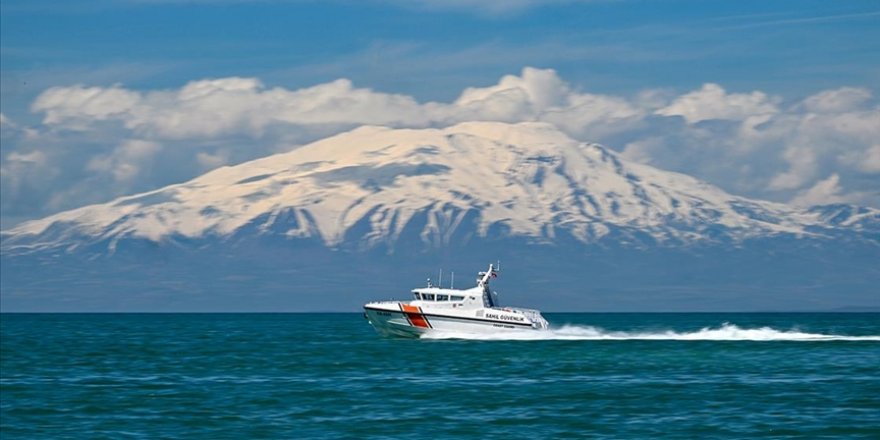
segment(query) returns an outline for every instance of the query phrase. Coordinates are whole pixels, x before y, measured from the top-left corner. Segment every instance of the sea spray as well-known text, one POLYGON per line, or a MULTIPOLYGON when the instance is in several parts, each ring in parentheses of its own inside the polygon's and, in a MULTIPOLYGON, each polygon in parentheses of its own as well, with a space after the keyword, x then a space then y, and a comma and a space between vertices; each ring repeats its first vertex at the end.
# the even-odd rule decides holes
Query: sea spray
POLYGON ((502 332, 498 331, 477 334, 457 332, 433 331, 422 335, 422 339, 457 339, 480 340, 668 340, 691 341, 876 341, 880 342, 880 335, 871 335, 853 336, 802 332, 796 329, 788 330, 778 330, 770 327, 744 328, 726 322, 716 328, 706 327, 694 332, 682 332, 670 330, 662 331, 611 331, 592 326, 572 325, 565 325, 545 331, 502 332))

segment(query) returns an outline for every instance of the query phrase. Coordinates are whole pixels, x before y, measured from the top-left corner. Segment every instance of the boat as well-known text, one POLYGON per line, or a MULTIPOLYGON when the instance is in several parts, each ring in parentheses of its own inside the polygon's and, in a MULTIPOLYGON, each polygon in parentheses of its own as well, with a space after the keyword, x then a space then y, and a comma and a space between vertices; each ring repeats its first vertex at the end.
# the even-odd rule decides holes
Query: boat
POLYGON ((490 333, 514 331, 539 331, 548 329, 549 325, 538 310, 499 306, 496 293, 492 292, 489 287, 490 280, 496 278, 500 272, 490 263, 488 270, 479 272, 476 286, 468 289, 444 288, 432 285, 429 278, 427 287, 411 289, 414 299, 409 301, 389 301, 371 302, 364 305, 364 315, 371 325, 381 334, 392 336, 417 337, 430 332, 479 333, 490 333))

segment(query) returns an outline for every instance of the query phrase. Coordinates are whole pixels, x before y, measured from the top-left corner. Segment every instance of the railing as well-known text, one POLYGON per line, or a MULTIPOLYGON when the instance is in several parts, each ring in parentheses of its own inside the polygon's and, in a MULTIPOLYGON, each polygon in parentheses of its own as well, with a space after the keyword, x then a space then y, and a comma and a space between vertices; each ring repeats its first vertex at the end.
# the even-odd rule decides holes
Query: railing
POLYGON ((513 308, 508 309, 518 312, 522 314, 531 321, 536 329, 540 329, 544 330, 549 328, 549 323, 543 317, 539 311, 531 309, 513 308))

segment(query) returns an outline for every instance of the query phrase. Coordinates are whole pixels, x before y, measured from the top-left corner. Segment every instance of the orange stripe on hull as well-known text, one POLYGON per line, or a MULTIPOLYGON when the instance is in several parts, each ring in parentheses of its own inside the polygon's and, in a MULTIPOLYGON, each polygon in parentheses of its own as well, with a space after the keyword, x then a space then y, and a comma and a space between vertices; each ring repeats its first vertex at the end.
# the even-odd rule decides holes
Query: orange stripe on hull
POLYGON ((419 307, 401 304, 402 309, 410 322, 414 327, 430 328, 430 325, 425 317, 423 316, 419 307))

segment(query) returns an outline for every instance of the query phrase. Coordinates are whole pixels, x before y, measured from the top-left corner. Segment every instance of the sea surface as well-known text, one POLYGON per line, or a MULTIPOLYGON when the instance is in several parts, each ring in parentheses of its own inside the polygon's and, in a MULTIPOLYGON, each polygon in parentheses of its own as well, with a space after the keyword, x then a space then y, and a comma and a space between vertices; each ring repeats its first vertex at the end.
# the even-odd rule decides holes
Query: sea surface
POLYGON ((477 341, 447 334, 430 339, 395 339, 379 336, 359 314, 0 314, 0 439, 186 438, 387 439, 652 438, 737 438, 880 439, 880 314, 847 314, 547 314, 554 330, 519 341, 495 334, 477 341))

